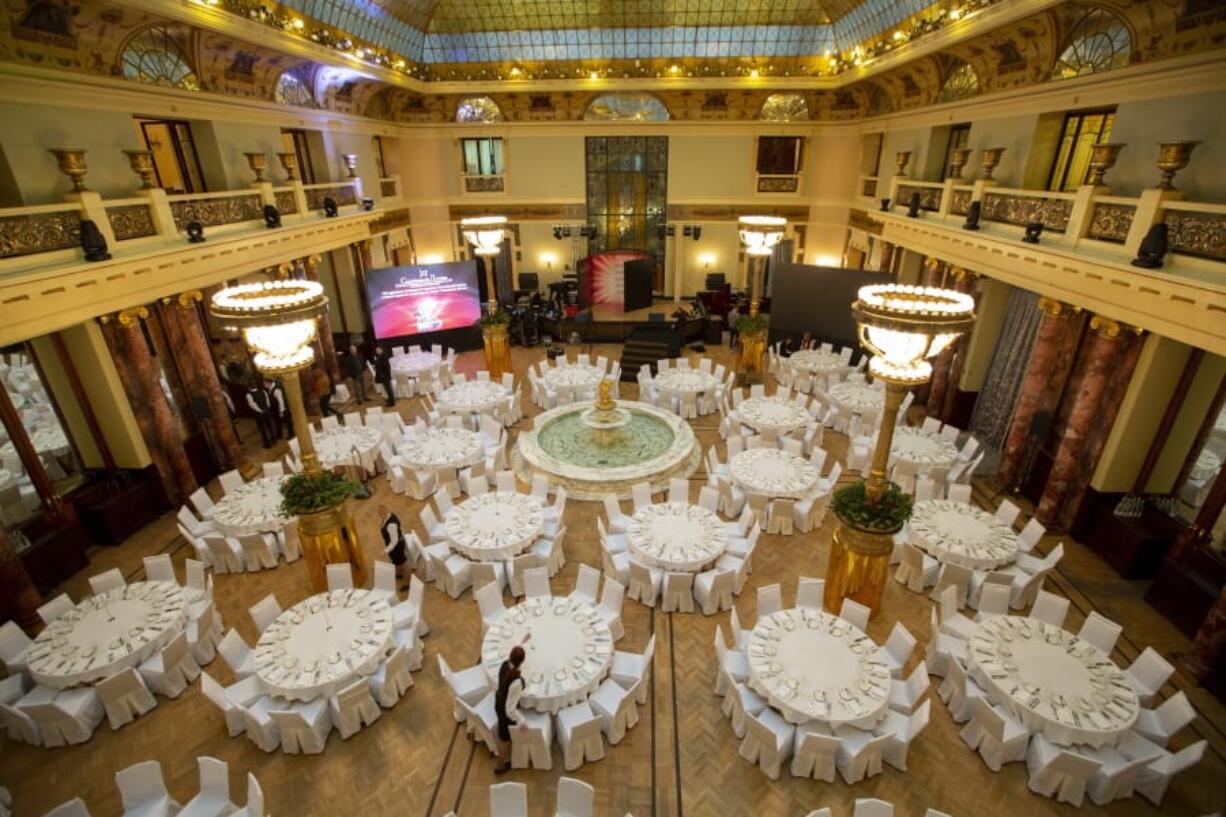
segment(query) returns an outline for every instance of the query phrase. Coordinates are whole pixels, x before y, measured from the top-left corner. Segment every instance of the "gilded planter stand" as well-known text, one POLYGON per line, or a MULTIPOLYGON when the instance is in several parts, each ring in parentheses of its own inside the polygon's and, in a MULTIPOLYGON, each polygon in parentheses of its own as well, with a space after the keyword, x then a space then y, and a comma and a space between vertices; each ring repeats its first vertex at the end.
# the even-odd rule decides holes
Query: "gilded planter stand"
POLYGON ((359 542, 355 524, 346 501, 327 509, 299 515, 299 531, 303 555, 315 592, 325 592, 328 588, 326 568, 328 564, 348 564, 351 569, 354 587, 364 587, 367 582, 367 570, 366 559, 359 542))
POLYGON ((840 519, 833 536, 824 594, 824 606, 827 612, 838 615, 844 599, 849 598, 868 607, 874 616, 881 607, 883 593, 889 570, 889 562, 893 547, 893 534, 862 531, 840 519))
POLYGON ((485 361, 492 380, 500 380, 503 374, 511 370, 508 329, 505 324, 499 324, 482 327, 485 361))
POLYGON ((763 362, 766 344, 766 331, 760 331, 752 333, 740 333, 740 355, 738 366, 740 377, 742 384, 758 383, 763 381, 763 362))

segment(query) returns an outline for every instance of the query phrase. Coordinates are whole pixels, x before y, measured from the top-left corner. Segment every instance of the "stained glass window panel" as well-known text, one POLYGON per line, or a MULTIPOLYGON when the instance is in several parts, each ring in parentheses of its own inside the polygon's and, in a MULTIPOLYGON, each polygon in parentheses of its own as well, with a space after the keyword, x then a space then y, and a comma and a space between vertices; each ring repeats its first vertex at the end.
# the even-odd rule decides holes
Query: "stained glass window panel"
POLYGON ((199 89, 199 82, 178 39, 167 26, 158 24, 148 27, 130 39, 121 56, 122 71, 125 77, 144 83, 195 91, 199 89))
POLYGON ((1131 39, 1128 29, 1118 17, 1102 9, 1090 9, 1071 29, 1068 44, 1059 56, 1053 69, 1053 79, 1065 79, 1119 68, 1127 65, 1131 48, 1131 39))

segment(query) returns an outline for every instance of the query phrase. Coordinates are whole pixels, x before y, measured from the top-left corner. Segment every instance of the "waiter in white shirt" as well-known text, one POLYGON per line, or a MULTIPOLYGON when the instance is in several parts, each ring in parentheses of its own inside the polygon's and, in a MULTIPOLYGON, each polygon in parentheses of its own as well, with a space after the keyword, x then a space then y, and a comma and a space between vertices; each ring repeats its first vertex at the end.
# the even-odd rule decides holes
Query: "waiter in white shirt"
MULTIPOLYGON (((407 560, 407 546, 398 516, 390 511, 385 504, 379 504, 376 509, 382 520, 380 528, 386 554, 395 566, 396 577, 403 582, 403 567, 407 560)), ((408 586, 401 586, 399 591, 404 592, 408 591, 408 586)))
POLYGON ((509 756, 511 736, 510 726, 520 727, 518 705, 526 685, 519 670, 526 656, 522 644, 531 639, 531 633, 520 644, 512 648, 507 659, 500 667, 497 687, 495 693, 495 709, 498 720, 497 727, 497 736, 499 740, 499 764, 494 771, 498 774, 504 773, 511 768, 509 756))

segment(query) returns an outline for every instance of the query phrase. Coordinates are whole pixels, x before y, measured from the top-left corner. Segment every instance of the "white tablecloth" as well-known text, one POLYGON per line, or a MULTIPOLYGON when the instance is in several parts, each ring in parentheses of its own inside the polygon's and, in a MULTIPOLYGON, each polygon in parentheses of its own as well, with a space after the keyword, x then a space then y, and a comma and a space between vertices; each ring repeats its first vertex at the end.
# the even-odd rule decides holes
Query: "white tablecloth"
POLYGON ((49 687, 63 689, 82 684, 96 683, 124 668, 137 666, 176 637, 186 625, 188 611, 183 589, 171 582, 137 582, 85 599, 45 628, 34 641, 29 653, 29 671, 35 681, 49 687))
POLYGON ((455 384, 445 389, 438 397, 438 405, 441 411, 453 413, 487 412, 495 408, 507 395, 501 384, 489 381, 467 381, 467 382, 455 384))
POLYGON ((817 610, 794 608, 777 612, 759 621, 750 634, 746 648, 749 666, 749 686, 761 695, 791 723, 819 721, 834 727, 848 725, 868 729, 887 712, 891 675, 881 650, 864 632, 836 616, 817 610))
POLYGON ((647 506, 635 512, 627 527, 627 535, 631 553, 641 562, 673 572, 692 572, 701 570, 719 558, 727 547, 728 535, 724 524, 715 513, 703 507, 686 503, 662 503, 647 506))
POLYGON ((1085 744, 1097 747, 1114 744, 1134 725, 1139 713, 1139 699, 1122 671, 1094 646, 1057 626, 1017 616, 1000 616, 981 622, 971 634, 968 652, 969 670, 988 692, 993 701, 1004 706, 1032 731, 1041 731, 1051 742, 1062 745, 1085 744))
POLYGON ((1011 563, 1016 559, 1019 546, 1017 537, 1011 526, 1004 524, 991 515, 969 504, 947 500, 924 500, 914 504, 912 515, 908 523, 912 543, 938 560, 980 570, 987 570, 1011 563))
POLYGON ((431 352, 422 351, 393 356, 390 360, 390 366, 392 371, 406 374, 415 377, 424 372, 435 372, 443 363, 439 356, 431 352))
POLYGON ((339 426, 335 428, 322 430, 313 429, 312 434, 320 466, 324 471, 340 465, 355 464, 354 450, 357 450, 357 459, 367 471, 374 471, 379 447, 383 440, 382 434, 379 430, 364 426, 339 426))
POLYGON ((840 407, 846 407, 856 413, 878 413, 884 408, 884 389, 860 382, 845 381, 834 385, 829 389, 828 393, 833 402, 840 407))
POLYGON ((925 472, 934 467, 949 467, 957 460, 958 450, 953 443, 937 434, 917 428, 902 426, 896 428, 891 445, 890 455, 891 461, 902 460, 916 464, 920 472, 925 472))
POLYGON ((578 389, 596 388, 601 381, 606 375, 598 367, 586 364, 572 364, 563 366, 556 366, 548 368, 544 374, 544 378, 548 385, 555 390, 561 387, 565 388, 578 389))
POLYGON ((445 516, 444 527, 451 547, 463 556, 478 561, 492 561, 512 559, 532 545, 541 532, 544 518, 540 501, 529 495, 512 492, 491 492, 470 498, 450 509, 445 516))
POLYGON ((676 369, 670 368, 658 373, 654 382, 658 388, 683 393, 699 393, 714 390, 720 383, 713 374, 696 369, 676 369))
POLYGON ((479 433, 463 429, 439 427, 411 430, 405 435, 404 440, 397 448, 398 454, 405 463, 414 468, 421 469, 444 468, 463 468, 481 461, 484 456, 483 442, 479 433))
POLYGON ((521 669, 525 684, 521 707, 551 713, 584 700, 600 685, 611 667, 614 648, 612 634, 593 606, 573 598, 545 597, 532 599, 507 610, 488 625, 482 644, 482 660, 492 688, 497 682, 499 668, 513 647, 521 643, 531 633, 531 640, 524 646, 526 657, 521 669))
POLYGON ((730 470, 733 480, 745 490, 773 497, 802 498, 815 486, 819 477, 818 471, 809 461, 790 453, 778 449, 761 448, 743 451, 733 457, 730 463, 730 470))
POLYGON ((827 374, 844 370, 848 368, 848 364, 844 361, 840 355, 820 350, 800 350, 792 354, 786 361, 789 365, 811 373, 827 374))
POLYGON ((785 433, 804 427, 811 421, 811 416, 796 403, 776 397, 745 398, 735 410, 742 423, 760 431, 770 431, 785 433))
POLYGON ((312 596, 286 610, 269 625, 258 641, 254 656, 257 679, 268 694, 288 699, 305 701, 334 694, 360 676, 369 676, 393 647, 393 616, 384 596, 362 589, 332 591, 312 596))
POLYGON ((235 536, 257 533, 280 532, 286 520, 280 513, 281 494, 280 487, 283 477, 271 476, 258 478, 233 491, 228 491, 207 514, 226 535, 235 536))

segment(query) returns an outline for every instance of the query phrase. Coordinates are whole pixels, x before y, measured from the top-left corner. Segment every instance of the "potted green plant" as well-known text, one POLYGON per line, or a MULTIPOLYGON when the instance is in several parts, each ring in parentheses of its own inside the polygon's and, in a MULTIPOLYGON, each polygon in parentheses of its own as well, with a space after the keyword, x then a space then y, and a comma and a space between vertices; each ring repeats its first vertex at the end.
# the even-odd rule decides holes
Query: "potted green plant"
POLYGON ((356 493, 359 484, 345 476, 324 471, 312 474, 302 473, 294 474, 283 481, 281 487, 282 500, 281 511, 285 516, 296 516, 326 511, 339 505, 356 493))
POLYGON ((911 514, 913 500, 894 483, 889 483, 880 499, 875 504, 869 501, 865 482, 861 480, 844 486, 834 493, 831 505, 833 511, 844 524, 861 532, 882 535, 892 535, 902 528, 911 514))
POLYGON ((511 318, 510 313, 495 305, 493 310, 482 315, 477 322, 482 331, 486 367, 492 379, 502 378, 502 374, 511 370, 508 329, 511 318))

